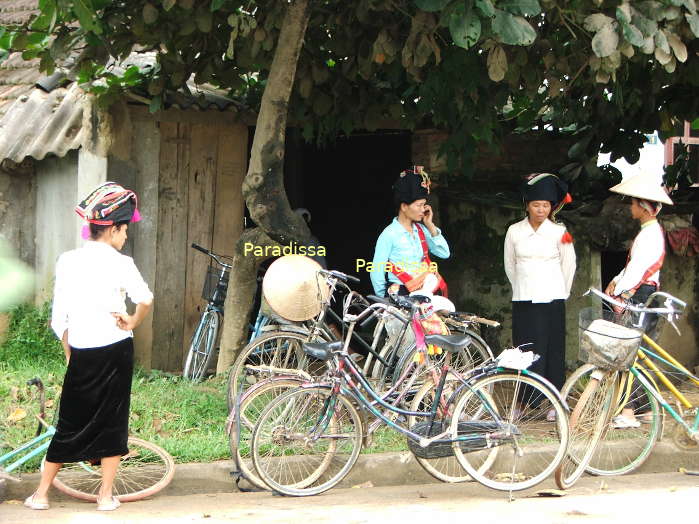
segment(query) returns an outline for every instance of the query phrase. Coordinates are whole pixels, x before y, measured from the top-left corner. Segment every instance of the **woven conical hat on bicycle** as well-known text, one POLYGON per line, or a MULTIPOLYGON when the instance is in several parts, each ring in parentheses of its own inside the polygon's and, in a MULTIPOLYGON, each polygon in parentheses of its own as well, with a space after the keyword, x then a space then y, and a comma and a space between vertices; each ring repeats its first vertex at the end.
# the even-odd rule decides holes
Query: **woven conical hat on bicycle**
POLYGON ((673 203, 659 182, 656 176, 649 172, 643 172, 626 179, 620 183, 610 188, 610 191, 629 196, 661 203, 672 205, 673 203))
POLYGON ((287 255, 278 259, 271 264, 265 274, 262 287, 264 297, 274 312, 284 318, 294 321, 304 321, 313 318, 320 312, 323 302, 328 298, 329 288, 325 279, 318 271, 322 268, 317 262, 303 255, 287 255))

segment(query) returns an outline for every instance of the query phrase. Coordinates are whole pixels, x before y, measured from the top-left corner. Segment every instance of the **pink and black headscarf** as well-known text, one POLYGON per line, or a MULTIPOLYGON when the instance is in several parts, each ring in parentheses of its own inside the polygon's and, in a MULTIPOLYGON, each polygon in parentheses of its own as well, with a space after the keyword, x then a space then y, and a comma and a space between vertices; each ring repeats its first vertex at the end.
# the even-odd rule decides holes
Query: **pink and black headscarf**
MULTIPOLYGON (((89 223, 100 225, 112 225, 124 222, 138 222, 141 218, 137 205, 137 196, 135 192, 113 182, 105 182, 94 190, 82 201, 76 206, 75 210, 78 215, 89 223)), ((89 238, 89 226, 85 225, 82 234, 83 238, 89 238)))

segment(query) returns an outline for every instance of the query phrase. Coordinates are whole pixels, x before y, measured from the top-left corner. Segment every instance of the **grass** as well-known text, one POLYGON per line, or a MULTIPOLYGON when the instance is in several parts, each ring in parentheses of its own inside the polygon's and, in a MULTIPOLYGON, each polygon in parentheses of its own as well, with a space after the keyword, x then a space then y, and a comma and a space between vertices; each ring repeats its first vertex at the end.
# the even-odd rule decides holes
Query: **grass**
MULTIPOLYGON (((168 451, 178 463, 205 462, 231 458, 225 428, 227 415, 226 380, 224 376, 214 377, 195 385, 178 375, 152 370, 135 369, 132 387, 130 425, 130 433, 159 445, 168 451)), ((28 379, 40 377, 45 385, 48 420, 52 420, 58 406, 65 366, 62 347, 49 327, 50 309, 47 304, 38 308, 24 305, 12 310, 7 339, 0 346, 0 455, 33 438, 37 426, 38 402, 35 388, 25 385, 28 379), (23 412, 23 418, 17 418, 23 412)), ((363 453, 407 450, 405 436, 382 426, 373 436, 373 445, 363 453)), ((25 471, 38 468, 38 461, 26 464, 25 471)))
MULTIPOLYGON (((225 377, 215 377, 195 385, 177 375, 160 372, 137 369, 133 377, 131 404, 130 433, 153 442, 167 450, 180 463, 210 461, 230 458, 225 426, 227 414, 225 377)), ((38 308, 22 306, 12 311, 8 337, 0 347, 0 455, 33 438, 37 426, 38 402, 35 388, 26 385, 27 380, 37 376, 44 382, 47 402, 47 418, 51 421, 58 406, 65 365, 62 347, 48 327, 49 309, 46 305, 38 308)), ((35 469, 38 463, 29 463, 25 469, 35 469)))

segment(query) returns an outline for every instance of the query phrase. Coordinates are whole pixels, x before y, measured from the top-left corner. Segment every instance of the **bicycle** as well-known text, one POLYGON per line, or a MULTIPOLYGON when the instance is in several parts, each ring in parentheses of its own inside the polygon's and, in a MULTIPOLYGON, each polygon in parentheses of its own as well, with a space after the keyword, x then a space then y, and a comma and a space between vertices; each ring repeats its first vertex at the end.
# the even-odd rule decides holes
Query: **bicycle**
MULTIPOLYGON (((497 362, 489 363, 463 377, 450 369, 447 357, 439 369, 432 368, 432 381, 437 385, 429 411, 410 411, 398 407, 399 397, 410 390, 410 384, 399 391, 399 386, 419 364, 415 361, 393 387, 382 396, 375 391, 347 353, 349 334, 344 342, 304 343, 304 352, 328 364, 328 372, 321 382, 303 385, 276 398, 261 413, 252 434, 253 464, 258 475, 271 489, 286 495, 303 496, 321 493, 338 484, 352 468, 364 442, 374 429, 384 424, 407 436, 409 448, 415 455, 429 458, 432 454, 454 453, 462 467, 476 480, 492 488, 513 491, 533 486, 548 476, 564 456, 568 437, 566 410, 554 387, 543 378, 521 369, 515 373, 498 366, 497 362), (545 399, 541 409, 555 409, 557 419, 549 424, 544 417, 532 424, 514 409, 523 383, 537 391, 536 397, 545 399), (528 465, 529 475, 517 470, 518 458, 523 454, 523 446, 536 449, 528 465), (460 384, 453 392, 444 395, 447 377, 460 384), (400 416, 424 420, 407 427, 399 423, 400 416), (358 409, 377 418, 368 429, 358 409), (498 457, 498 452, 508 444, 512 449, 512 455, 498 457), (472 464, 467 456, 482 450, 486 451, 472 464), (530 473, 538 459, 545 464, 534 474, 530 473), (543 433, 547 440, 542 441, 541 426, 547 426, 543 433)), ((460 351, 469 341, 465 335, 423 335, 417 322, 415 302, 405 297, 398 297, 412 309, 412 323, 422 355, 427 359, 427 345, 433 345, 451 353, 460 351)), ((377 302, 358 315, 344 315, 350 324, 350 329, 377 309, 391 307, 377 302)))
MULTIPOLYGON (((147 441, 129 436, 128 441, 129 453, 122 457, 113 485, 114 496, 121 502, 135 501, 156 494, 170 483, 174 474, 174 460, 165 450, 147 441)), ((2 502, 2 486, 6 480, 17 482, 22 480, 9 474, 33 459, 44 455, 55 432, 55 427, 45 422, 45 408, 43 383, 36 377, 27 382, 27 386, 36 386, 38 390, 40 407, 38 416, 39 424, 34 438, 7 453, 0 456, 0 502, 2 502)), ((101 484, 101 474, 100 465, 87 461, 64 464, 53 482, 53 486, 70 496, 83 500, 96 502, 101 484)), ((40 464, 43 470, 44 458, 40 464)))
POLYGON ((192 242, 191 247, 211 257, 212 262, 207 271, 202 293, 202 298, 208 302, 193 334, 186 358, 182 377, 195 381, 201 380, 208 369, 219 333, 219 328, 224 312, 224 304, 226 296, 229 278, 229 273, 232 265, 224 262, 223 259, 230 259, 230 257, 216 254, 192 242), (218 268, 212 264, 218 264, 218 268))
MULTIPOLYGON (((664 316, 676 330, 674 322, 687 306, 684 302, 664 292, 653 293, 642 307, 625 304, 591 288, 588 292, 602 299, 604 304, 624 308, 627 312, 636 314, 637 318, 626 319, 626 324, 635 331, 626 344, 608 346, 621 351, 600 355, 593 347, 589 353, 592 361, 578 368, 567 381, 561 393, 575 405, 571 419, 571 440, 577 439, 579 446, 571 446, 568 457, 556 474, 557 484, 563 489, 570 488, 585 471, 595 475, 610 475, 625 474, 639 467, 649 456, 662 431, 662 407, 679 425, 674 436, 675 443, 681 447, 699 450, 699 411, 667 377, 654 361, 674 369, 674 373, 691 381, 695 386, 699 386, 699 379, 678 362, 642 330, 646 315, 664 316), (636 427, 616 428, 613 420, 626 406, 633 406, 643 419, 636 427), (656 378, 675 396, 679 404, 677 412, 666 402, 659 390, 656 378), (656 299, 664 299, 663 307, 648 307, 656 299), (684 413, 679 403, 689 411, 684 413)), ((619 322, 618 315, 605 310, 600 317, 619 322)), ((581 329, 591 329, 586 320, 580 324, 581 329)), ((585 319, 590 309, 581 313, 585 319)))

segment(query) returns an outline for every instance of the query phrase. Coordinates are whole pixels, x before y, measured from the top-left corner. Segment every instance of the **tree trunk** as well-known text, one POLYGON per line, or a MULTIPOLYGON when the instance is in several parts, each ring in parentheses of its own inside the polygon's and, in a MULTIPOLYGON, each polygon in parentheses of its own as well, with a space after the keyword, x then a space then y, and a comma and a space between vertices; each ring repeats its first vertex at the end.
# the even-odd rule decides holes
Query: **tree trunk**
POLYGON ((309 17, 309 0, 295 0, 288 5, 280 33, 257 120, 249 167, 241 189, 252 218, 260 228, 245 231, 236 245, 233 270, 230 277, 217 370, 218 374, 226 372, 246 342, 247 322, 251 314, 256 287, 256 276, 259 265, 266 257, 245 256, 243 250, 244 242, 251 242, 256 245, 288 244, 293 240, 302 243, 310 241, 310 232, 303 219, 292 211, 284 189, 283 173, 285 136, 289 99, 293 85, 299 56, 309 17))

